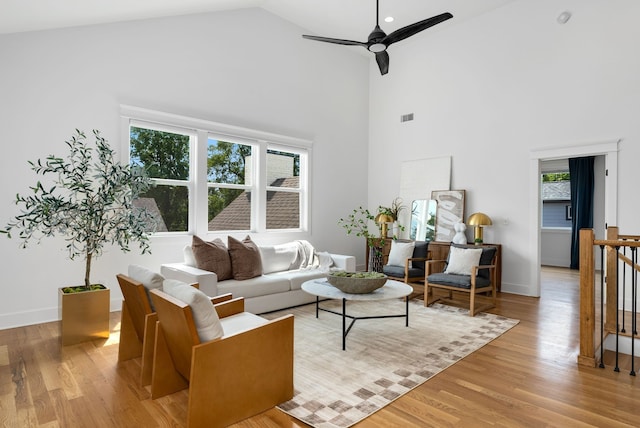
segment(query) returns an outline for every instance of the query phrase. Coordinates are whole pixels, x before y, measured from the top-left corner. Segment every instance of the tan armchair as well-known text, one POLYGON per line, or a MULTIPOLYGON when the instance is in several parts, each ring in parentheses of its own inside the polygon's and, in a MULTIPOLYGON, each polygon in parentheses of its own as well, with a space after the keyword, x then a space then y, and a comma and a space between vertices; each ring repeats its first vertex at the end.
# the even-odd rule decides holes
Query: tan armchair
POLYGON ((214 306, 224 333, 222 337, 201 343, 198 329, 194 319, 201 319, 201 315, 196 316, 188 304, 162 291, 152 290, 151 294, 158 316, 151 391, 153 399, 189 388, 188 427, 221 427, 229 425, 269 409, 293 397, 293 314, 270 321, 244 311, 244 299, 238 298, 214 306))
MULTIPOLYGON (((118 274, 117 279, 124 298, 122 305, 119 347, 118 352, 118 361, 121 362, 141 357, 141 368, 140 385, 145 386, 151 383, 157 316, 151 305, 145 286, 140 282, 126 275, 118 274)), ((231 293, 215 297, 215 304, 232 299, 231 293)), ((199 284, 191 284, 197 288, 199 284)))
POLYGON ((452 300, 454 292, 469 294, 469 315, 473 316, 480 311, 495 307, 497 295, 496 288, 496 266, 497 248, 488 246, 477 247, 472 245, 458 245, 452 244, 448 260, 437 260, 427 261, 424 300, 426 306, 442 300, 452 300), (470 274, 460 273, 461 262, 451 260, 458 255, 464 253, 464 249, 480 251, 479 262, 462 268, 470 274), (476 306, 476 296, 489 294, 487 301, 476 306), (446 297, 436 296, 435 290, 447 290, 446 297), (454 271, 448 273, 449 268, 454 271))

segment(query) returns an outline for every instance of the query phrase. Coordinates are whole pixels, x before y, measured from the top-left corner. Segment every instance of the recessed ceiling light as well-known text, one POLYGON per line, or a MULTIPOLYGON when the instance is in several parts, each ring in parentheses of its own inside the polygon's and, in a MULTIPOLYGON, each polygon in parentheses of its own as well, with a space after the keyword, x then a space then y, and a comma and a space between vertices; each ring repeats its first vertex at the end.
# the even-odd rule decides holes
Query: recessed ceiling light
POLYGON ((388 23, 391 22, 395 21, 393 20, 395 19, 391 16, 389 16, 385 18, 384 21, 388 23))

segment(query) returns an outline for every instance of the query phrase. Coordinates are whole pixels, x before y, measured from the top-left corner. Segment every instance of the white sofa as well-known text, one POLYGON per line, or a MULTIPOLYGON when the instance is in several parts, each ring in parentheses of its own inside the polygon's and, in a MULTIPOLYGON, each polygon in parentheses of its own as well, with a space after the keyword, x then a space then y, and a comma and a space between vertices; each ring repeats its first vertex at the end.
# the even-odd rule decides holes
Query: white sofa
POLYGON ((271 246, 259 246, 263 270, 263 274, 254 278, 243 280, 227 279, 219 282, 216 273, 197 268, 189 245, 184 249, 185 260, 181 263, 170 263, 161 265, 161 273, 165 278, 174 279, 189 283, 198 282, 200 290, 209 296, 231 293, 234 297, 244 297, 246 311, 256 314, 268 312, 313 302, 316 297, 301 290, 301 284, 308 280, 325 277, 330 270, 341 270, 355 272, 356 261, 354 256, 314 252, 314 262, 301 263, 307 267, 300 268, 299 245, 295 242, 271 246))

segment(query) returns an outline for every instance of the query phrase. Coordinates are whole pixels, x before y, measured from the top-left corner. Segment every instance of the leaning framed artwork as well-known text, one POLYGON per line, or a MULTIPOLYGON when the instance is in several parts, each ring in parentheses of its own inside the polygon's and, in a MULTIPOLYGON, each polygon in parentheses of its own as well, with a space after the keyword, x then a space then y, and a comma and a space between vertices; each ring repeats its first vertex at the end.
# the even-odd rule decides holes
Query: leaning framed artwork
POLYGON ((455 234, 454 225, 459 222, 464 222, 465 194, 465 190, 440 190, 432 192, 431 198, 437 201, 435 232, 435 241, 451 242, 455 234))

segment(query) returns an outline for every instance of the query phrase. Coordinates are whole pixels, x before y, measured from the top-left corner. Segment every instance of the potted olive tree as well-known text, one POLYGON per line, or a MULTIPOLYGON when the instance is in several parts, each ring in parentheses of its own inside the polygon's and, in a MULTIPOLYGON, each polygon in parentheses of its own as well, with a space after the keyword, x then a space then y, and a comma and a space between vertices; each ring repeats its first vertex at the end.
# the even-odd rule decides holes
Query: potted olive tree
POLYGON ((10 220, 2 232, 10 238, 15 230, 21 241, 21 247, 25 248, 29 241, 51 236, 64 236, 69 258, 74 259, 81 257, 85 259, 85 274, 83 285, 63 287, 59 289, 59 310, 62 323, 61 336, 63 345, 76 343, 95 338, 106 338, 109 334, 109 312, 110 306, 109 289, 99 284, 92 284, 90 278, 92 261, 101 254, 106 244, 117 245, 122 251, 129 252, 131 242, 137 242, 142 253, 149 252, 148 234, 155 230, 155 219, 149 211, 134 206, 134 199, 149 188, 150 180, 142 168, 119 163, 108 143, 97 130, 93 131, 95 139, 94 148, 89 144, 84 133, 77 130, 71 139, 66 142, 69 152, 65 159, 51 155, 44 160, 29 161, 32 171, 49 181, 44 185, 39 179, 26 195, 17 194, 16 203, 20 208, 20 213, 10 220))

